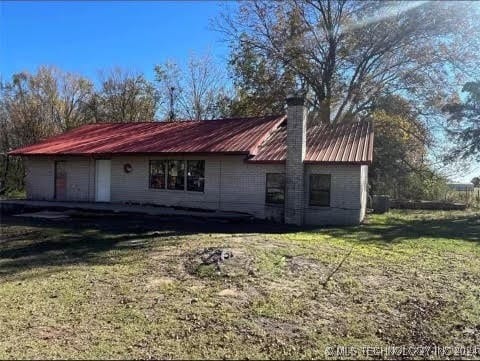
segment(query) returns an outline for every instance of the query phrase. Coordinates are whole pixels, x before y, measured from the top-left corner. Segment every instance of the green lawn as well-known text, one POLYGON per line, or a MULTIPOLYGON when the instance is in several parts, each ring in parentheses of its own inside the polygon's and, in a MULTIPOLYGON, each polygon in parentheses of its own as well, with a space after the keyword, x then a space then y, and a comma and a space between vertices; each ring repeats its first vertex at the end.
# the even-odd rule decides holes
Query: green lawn
POLYGON ((324 358, 325 347, 338 345, 353 346, 414 345, 469 346, 480 345, 480 212, 435 212, 409 211, 370 216, 362 227, 310 229, 302 231, 273 224, 229 224, 191 220, 81 215, 63 221, 43 221, 6 216, 1 219, 0 265, 0 358, 324 358), (212 266, 199 266, 197 253, 208 247, 223 247, 235 255, 223 264, 219 274, 212 266))

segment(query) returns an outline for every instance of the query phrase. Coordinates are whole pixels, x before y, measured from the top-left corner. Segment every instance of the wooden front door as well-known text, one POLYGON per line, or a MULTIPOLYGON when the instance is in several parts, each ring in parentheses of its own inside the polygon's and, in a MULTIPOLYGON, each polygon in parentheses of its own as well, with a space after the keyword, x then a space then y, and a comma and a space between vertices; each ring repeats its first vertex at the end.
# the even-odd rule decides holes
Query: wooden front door
POLYGON ((55 161, 55 192, 54 196, 55 200, 63 201, 67 199, 67 178, 66 165, 66 161, 55 161))

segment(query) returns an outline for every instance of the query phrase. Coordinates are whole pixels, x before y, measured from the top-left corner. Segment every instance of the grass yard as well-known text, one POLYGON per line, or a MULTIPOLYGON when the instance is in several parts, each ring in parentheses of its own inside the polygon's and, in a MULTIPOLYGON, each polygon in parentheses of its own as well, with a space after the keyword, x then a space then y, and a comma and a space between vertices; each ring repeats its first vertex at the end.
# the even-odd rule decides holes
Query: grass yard
POLYGON ((339 345, 351 346, 414 345, 469 346, 480 345, 480 212, 447 212, 397 211, 384 215, 373 215, 362 227, 312 229, 303 231, 272 224, 230 224, 199 220, 159 219, 145 217, 80 215, 68 220, 45 221, 7 216, 1 218, 0 266, 0 358, 251 358, 325 358, 325 347, 339 345), (234 257, 223 262, 219 273, 211 266, 199 266, 198 252, 209 247, 220 247, 231 251, 234 257))

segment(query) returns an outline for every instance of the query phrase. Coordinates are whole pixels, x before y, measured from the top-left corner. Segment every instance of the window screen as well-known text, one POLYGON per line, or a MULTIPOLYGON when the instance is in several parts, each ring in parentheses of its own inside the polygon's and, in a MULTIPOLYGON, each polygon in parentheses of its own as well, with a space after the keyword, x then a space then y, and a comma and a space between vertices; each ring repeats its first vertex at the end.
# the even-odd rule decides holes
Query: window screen
POLYGON ((285 174, 281 173, 266 173, 266 203, 272 203, 283 204, 285 195, 285 174))
POLYGON ((163 189, 165 188, 165 162, 161 160, 151 160, 149 166, 149 179, 150 177, 149 186, 150 188, 163 189))
POLYGON ((193 191, 204 192, 204 186, 205 160, 188 160, 187 163, 187 191, 193 191))
POLYGON ((168 189, 177 190, 185 190, 185 164, 183 160, 168 160, 168 180, 167 185, 168 189))
POLYGON ((321 206, 326 206, 326 207, 330 206, 330 195, 331 179, 331 175, 319 174, 310 174, 310 192, 309 201, 310 205, 321 206))

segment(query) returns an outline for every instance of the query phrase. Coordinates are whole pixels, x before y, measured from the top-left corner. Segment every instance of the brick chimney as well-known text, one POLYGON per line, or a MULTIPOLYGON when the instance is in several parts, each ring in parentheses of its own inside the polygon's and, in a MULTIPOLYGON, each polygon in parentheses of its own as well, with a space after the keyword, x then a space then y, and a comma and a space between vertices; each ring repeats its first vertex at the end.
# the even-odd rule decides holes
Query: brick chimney
POLYGON ((306 135, 307 109, 305 105, 306 98, 304 91, 298 91, 287 96, 286 100, 287 106, 287 154, 285 174, 286 180, 285 209, 285 223, 289 224, 302 225, 304 221, 304 213, 305 185, 304 162, 306 150, 306 135))

